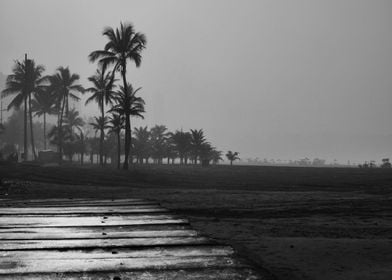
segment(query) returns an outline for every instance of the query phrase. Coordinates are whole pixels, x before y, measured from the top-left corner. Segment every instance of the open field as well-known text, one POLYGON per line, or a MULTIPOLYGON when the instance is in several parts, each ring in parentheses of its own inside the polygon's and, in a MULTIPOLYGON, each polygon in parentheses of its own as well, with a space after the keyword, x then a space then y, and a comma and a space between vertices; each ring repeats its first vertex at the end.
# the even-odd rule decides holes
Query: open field
POLYGON ((300 168, 272 167, 216 166, 206 168, 187 166, 138 166, 129 171, 121 171, 91 167, 42 167, 24 164, 10 166, 0 165, 0 175, 10 180, 19 180, 10 186, 7 197, 3 188, 1 197, 16 198, 59 198, 66 197, 123 198, 128 197, 154 199, 181 215, 189 217, 195 229, 232 246, 257 265, 268 270, 278 279, 392 279, 392 170, 378 169, 300 168))

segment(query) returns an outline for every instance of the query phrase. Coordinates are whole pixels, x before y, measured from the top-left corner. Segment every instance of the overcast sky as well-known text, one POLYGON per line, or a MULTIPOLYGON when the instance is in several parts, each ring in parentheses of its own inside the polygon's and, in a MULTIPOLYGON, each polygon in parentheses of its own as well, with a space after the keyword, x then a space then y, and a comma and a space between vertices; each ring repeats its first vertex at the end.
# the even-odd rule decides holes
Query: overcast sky
MULTIPOLYGON (((382 157, 392 157, 392 1, 370 0, 289 0, 285 1, 241 0, 112 1, 82 0, 66 1, 0 0, 0 72, 9 75, 14 59, 23 59, 24 53, 47 68, 49 74, 59 66, 69 66, 72 72, 80 73, 82 85, 89 86, 86 78, 95 72, 96 65, 89 63, 87 56, 91 51, 102 48, 106 40, 101 34, 105 26, 117 27, 121 21, 132 22, 137 30, 146 34, 148 41, 141 67, 128 66, 128 79, 137 87, 143 87, 141 93, 147 104, 146 120, 132 122, 137 125, 166 124, 170 130, 180 129, 203 128, 209 140, 220 149, 239 151, 242 158, 252 157, 290 159, 322 157, 330 160, 337 159, 342 162, 374 159, 380 161, 382 157)), ((83 108, 83 115, 95 115, 99 113, 96 105, 83 108)))

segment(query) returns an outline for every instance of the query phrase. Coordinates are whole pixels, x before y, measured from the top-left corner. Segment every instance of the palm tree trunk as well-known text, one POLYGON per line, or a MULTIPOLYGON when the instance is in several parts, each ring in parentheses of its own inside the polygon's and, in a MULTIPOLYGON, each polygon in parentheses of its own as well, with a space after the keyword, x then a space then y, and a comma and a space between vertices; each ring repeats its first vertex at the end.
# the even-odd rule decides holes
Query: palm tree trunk
POLYGON ((58 129, 59 151, 59 158, 61 164, 62 159, 62 155, 63 151, 62 146, 63 146, 62 131, 63 116, 66 103, 66 99, 64 95, 63 103, 61 107, 62 107, 60 111, 60 116, 58 129))
POLYGON ((117 168, 120 169, 121 165, 120 161, 121 153, 121 139, 120 132, 118 132, 117 135, 117 168))
POLYGON ((44 121, 44 150, 48 149, 47 148, 46 135, 46 115, 45 111, 43 115, 44 121))
MULTIPOLYGON (((103 163, 103 150, 104 134, 104 128, 102 125, 101 129, 100 140, 100 152, 99 150, 100 156, 100 164, 102 167, 103 163)), ((104 99, 102 96, 101 105, 101 110, 102 118, 104 121, 104 99)))
MULTIPOLYGON (((123 169, 128 170, 129 166, 129 162, 128 164, 129 158, 130 144, 131 131, 130 120, 130 116, 131 115, 127 114, 125 116, 125 143, 124 147, 125 157, 123 167, 123 169)), ((127 88, 126 73, 126 62, 122 65, 122 76, 124 89, 126 90, 126 95, 128 96, 127 88)))
POLYGON ((23 159, 26 161, 28 157, 27 158, 28 153, 27 138, 27 105, 27 97, 25 97, 24 102, 24 154, 23 159))
POLYGON ((31 106, 31 92, 29 95, 29 110, 30 126, 31 139, 31 143, 34 159, 35 161, 37 158, 36 152, 35 150, 34 139, 33 126, 33 122, 31 106))

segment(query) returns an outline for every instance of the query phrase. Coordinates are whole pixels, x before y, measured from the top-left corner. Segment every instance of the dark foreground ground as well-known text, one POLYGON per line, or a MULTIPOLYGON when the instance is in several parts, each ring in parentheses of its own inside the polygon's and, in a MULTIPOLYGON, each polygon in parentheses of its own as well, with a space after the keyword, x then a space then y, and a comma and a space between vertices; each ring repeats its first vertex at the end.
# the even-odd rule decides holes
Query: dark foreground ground
POLYGON ((134 167, 129 171, 84 167, 41 167, 23 164, 10 166, 0 165, 0 175, 13 182, 8 191, 2 188, 0 198, 43 198, 84 197, 105 198, 137 197, 157 200, 163 205, 189 218, 194 228, 209 236, 231 245, 256 265, 266 269, 277 279, 392 279, 392 170, 375 169, 307 168, 220 166, 206 168, 196 167, 145 166, 134 167))

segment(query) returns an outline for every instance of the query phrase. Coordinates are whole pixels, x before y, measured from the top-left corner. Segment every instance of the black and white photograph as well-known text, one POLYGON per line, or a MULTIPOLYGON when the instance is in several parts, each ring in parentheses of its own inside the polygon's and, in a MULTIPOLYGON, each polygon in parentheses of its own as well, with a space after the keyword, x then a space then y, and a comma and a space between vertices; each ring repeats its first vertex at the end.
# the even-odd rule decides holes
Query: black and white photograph
POLYGON ((57 0, 0 0, 0 279, 11 280, 391 280, 392 274, 392 0, 57 0))

